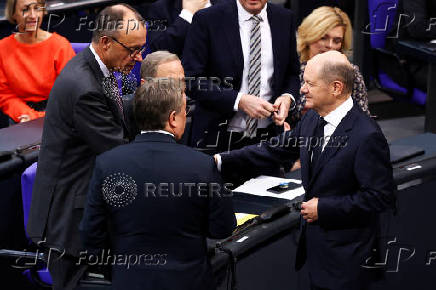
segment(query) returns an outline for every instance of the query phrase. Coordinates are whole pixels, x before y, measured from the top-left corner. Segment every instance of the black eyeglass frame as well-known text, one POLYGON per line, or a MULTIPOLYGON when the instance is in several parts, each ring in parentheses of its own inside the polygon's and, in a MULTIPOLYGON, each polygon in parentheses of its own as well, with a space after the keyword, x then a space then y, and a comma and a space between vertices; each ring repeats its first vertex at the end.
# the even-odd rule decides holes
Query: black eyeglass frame
POLYGON ((135 48, 137 49, 131 48, 129 47, 124 44, 118 40, 114 37, 110 36, 107 36, 110 38, 127 50, 131 53, 130 54, 129 56, 133 59, 139 54, 143 55, 142 54, 146 49, 145 45, 141 48, 135 48))

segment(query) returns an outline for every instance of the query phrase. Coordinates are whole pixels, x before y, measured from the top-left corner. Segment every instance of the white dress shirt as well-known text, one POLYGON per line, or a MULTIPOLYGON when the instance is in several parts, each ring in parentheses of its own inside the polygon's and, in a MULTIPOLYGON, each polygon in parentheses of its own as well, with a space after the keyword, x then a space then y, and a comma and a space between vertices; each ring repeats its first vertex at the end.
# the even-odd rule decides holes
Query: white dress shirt
POLYGON ((94 55, 97 62, 98 63, 101 70, 105 78, 110 76, 110 72, 107 67, 102 61, 99 56, 94 49, 92 43, 91 43, 89 47, 91 51, 94 55))
MULTIPOLYGON (((241 41, 244 63, 241 87, 234 105, 234 111, 238 111, 229 123, 228 131, 242 132, 246 130, 246 113, 238 110, 239 102, 243 94, 248 94, 248 81, 250 49, 250 43, 251 29, 254 24, 254 20, 249 19, 254 15, 245 10, 238 0, 234 0, 237 2, 239 29, 241 41)), ((263 19, 260 23, 261 43, 261 70, 260 97, 268 102, 272 97, 272 92, 271 85, 274 69, 272 45, 272 39, 270 27, 268 20, 267 9, 267 3, 258 15, 263 19)), ((258 128, 265 128, 272 122, 271 118, 258 119, 258 128)))
POLYGON ((334 110, 324 117, 324 119, 327 123, 324 127, 324 139, 325 141, 323 145, 321 153, 323 151, 328 141, 335 131, 337 127, 348 112, 352 109, 353 105, 353 101, 351 97, 349 95, 348 99, 334 110))
POLYGON ((152 133, 157 133, 171 135, 173 138, 174 136, 175 135, 167 131, 163 130, 143 130, 142 129, 141 134, 152 133))
MULTIPOLYGON (((324 120, 328 123, 324 127, 324 135, 325 141, 322 148, 322 153, 331 136, 334 132, 342 120, 353 107, 353 101, 350 95, 346 101, 339 106, 333 111, 324 117, 324 120)), ((220 154, 217 154, 213 157, 216 157, 217 168, 220 173, 221 171, 221 165, 222 163, 220 154)))
MULTIPOLYGON (((192 23, 193 13, 186 9, 182 9, 181 13, 179 14, 179 18, 180 17, 185 20, 189 23, 191 24, 192 23)), ((211 5, 210 1, 208 1, 203 9, 206 8, 210 7, 211 5)))

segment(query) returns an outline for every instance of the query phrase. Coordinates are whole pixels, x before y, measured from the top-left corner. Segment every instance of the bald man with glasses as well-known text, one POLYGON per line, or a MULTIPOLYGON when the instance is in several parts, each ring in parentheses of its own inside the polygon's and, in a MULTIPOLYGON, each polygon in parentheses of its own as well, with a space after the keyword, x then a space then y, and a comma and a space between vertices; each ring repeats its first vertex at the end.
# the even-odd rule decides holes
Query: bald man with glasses
POLYGON ((91 45, 80 53, 68 63, 57 79, 51 91, 45 119, 37 172, 34 187, 27 231, 29 237, 41 247, 51 251, 48 267, 53 280, 53 289, 73 289, 88 267, 77 262, 83 249, 78 230, 79 223, 82 217, 89 183, 94 165, 96 156, 106 151, 129 141, 129 129, 126 122, 126 114, 113 72, 117 71, 127 75, 136 63, 142 61, 141 53, 146 41, 146 31, 142 17, 132 8, 124 3, 103 9, 97 17, 104 22, 94 31, 91 45))

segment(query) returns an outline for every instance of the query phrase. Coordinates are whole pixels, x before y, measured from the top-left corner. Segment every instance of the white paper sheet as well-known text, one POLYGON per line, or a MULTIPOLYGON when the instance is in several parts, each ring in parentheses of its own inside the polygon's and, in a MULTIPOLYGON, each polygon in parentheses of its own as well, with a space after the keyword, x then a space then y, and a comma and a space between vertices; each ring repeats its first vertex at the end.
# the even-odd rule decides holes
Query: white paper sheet
POLYGON ((304 188, 301 186, 295 189, 284 192, 280 194, 276 194, 271 192, 268 192, 267 189, 278 185, 284 182, 293 182, 301 184, 301 180, 293 179, 287 179, 275 177, 261 175, 261 176, 255 178, 247 181, 242 185, 238 187, 233 191, 240 192, 260 196, 267 196, 286 199, 291 200, 298 196, 304 194, 304 188))

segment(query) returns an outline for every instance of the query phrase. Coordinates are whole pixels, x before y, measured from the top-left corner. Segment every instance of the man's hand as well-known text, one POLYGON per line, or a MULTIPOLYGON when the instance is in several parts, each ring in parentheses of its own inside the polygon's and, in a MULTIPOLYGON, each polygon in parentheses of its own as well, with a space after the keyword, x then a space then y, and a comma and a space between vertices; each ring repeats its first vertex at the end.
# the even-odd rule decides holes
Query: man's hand
POLYGON ((244 111, 249 117, 254 118, 261 119, 270 117, 272 112, 274 112, 277 108, 270 103, 256 96, 252 95, 244 94, 241 98, 238 105, 239 110, 244 111))
POLYGON ((199 10, 204 8, 208 1, 206 0, 183 0, 182 4, 182 8, 187 10, 194 14, 199 10))
POLYGON ((290 131, 291 129, 291 127, 289 123, 285 121, 283 125, 284 127, 284 131, 287 132, 285 131, 290 131))
POLYGON ((278 108, 278 112, 274 112, 273 119, 274 123, 278 126, 282 126, 284 123, 288 115, 289 109, 291 105, 292 100, 291 100, 290 96, 286 95, 282 95, 275 100, 274 106, 278 108))
POLYGON ((318 198, 316 197, 306 202, 303 202, 301 206, 301 213, 304 219, 309 223, 313 222, 317 220, 318 220, 318 213, 317 209, 318 203, 318 198))

